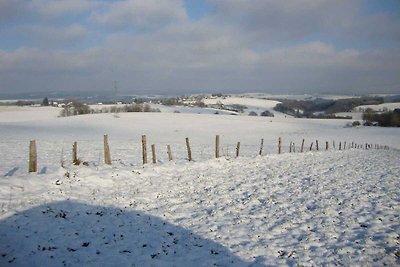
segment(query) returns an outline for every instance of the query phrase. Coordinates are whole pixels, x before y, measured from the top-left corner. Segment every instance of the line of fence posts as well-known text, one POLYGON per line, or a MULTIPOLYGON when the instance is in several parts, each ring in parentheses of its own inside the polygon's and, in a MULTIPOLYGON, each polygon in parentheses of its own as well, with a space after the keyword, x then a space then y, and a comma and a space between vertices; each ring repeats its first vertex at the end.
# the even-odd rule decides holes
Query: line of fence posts
MULTIPOLYGON (((348 143, 348 149, 352 148, 359 149, 373 149, 371 148, 380 149, 384 149, 388 151, 389 147, 385 145, 373 144, 365 143, 365 147, 361 144, 353 143, 355 142, 347 143, 345 140, 342 147, 342 143, 340 140, 339 145, 339 150, 345 150, 348 143)), ((37 172, 37 154, 36 141, 31 139, 29 146, 29 172, 37 172)), ((104 134, 104 163, 107 165, 111 165, 111 160, 110 149, 108 141, 108 135, 104 134)), ((143 165, 147 164, 147 146, 146 135, 142 135, 142 153, 143 165)), ((75 141, 72 147, 72 165, 79 165, 80 161, 77 154, 77 142, 75 141)), ((220 157, 220 136, 216 134, 215 153, 215 157, 218 158, 220 157)), ((190 138, 186 137, 186 145, 188 157, 188 161, 192 161, 192 154, 189 139, 190 138)), ((155 144, 151 144, 152 155, 152 159, 153 165, 157 163, 155 144)), ((171 146, 167 144, 167 152, 169 161, 173 161, 171 146)), ((283 138, 279 137, 278 142, 278 154, 282 154, 282 139, 283 138)), ((240 147, 241 143, 237 141, 236 150, 236 157, 239 157, 240 151, 240 147)), ((289 152, 295 152, 295 143, 290 140, 290 145, 289 152)), ((262 155, 264 144, 264 139, 261 140, 259 155, 262 155)), ((305 139, 302 139, 301 152, 305 151, 304 150, 304 145, 305 139)), ((329 148, 329 143, 330 142, 326 141, 325 149, 328 150, 329 148)), ((316 142, 316 149, 319 150, 319 144, 317 139, 316 142)), ((313 146, 313 142, 311 142, 310 151, 312 151, 313 146)), ((333 147, 335 150, 335 141, 333 141, 333 147)), ((63 168, 63 159, 61 162, 63 168)))

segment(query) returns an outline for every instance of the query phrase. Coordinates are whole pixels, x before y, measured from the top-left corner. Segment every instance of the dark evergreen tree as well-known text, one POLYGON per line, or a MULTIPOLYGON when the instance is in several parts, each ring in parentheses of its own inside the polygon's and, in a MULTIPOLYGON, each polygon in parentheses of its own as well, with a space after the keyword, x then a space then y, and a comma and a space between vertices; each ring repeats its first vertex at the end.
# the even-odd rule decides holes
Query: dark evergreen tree
POLYGON ((42 106, 49 106, 49 101, 47 97, 45 97, 42 102, 42 106))

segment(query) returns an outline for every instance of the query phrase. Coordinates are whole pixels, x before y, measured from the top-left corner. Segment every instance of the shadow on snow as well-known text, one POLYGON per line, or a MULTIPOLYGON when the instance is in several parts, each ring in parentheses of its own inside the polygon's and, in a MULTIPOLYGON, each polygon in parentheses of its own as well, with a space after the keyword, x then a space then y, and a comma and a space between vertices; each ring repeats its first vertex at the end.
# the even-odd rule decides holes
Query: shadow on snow
POLYGON ((257 266, 257 263, 246 262, 230 252, 227 248, 215 242, 201 237, 184 228, 172 224, 159 218, 138 211, 121 209, 112 207, 93 206, 72 201, 62 201, 39 206, 19 213, 0 221, 0 266, 154 266, 257 266))

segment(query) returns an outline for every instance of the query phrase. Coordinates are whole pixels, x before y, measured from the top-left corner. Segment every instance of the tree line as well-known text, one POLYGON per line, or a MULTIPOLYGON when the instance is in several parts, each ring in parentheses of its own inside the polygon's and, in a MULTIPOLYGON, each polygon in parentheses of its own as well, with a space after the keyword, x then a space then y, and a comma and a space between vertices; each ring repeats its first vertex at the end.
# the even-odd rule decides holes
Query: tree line
POLYGON ((128 104, 120 106, 103 107, 99 109, 92 109, 89 105, 82 103, 78 101, 72 100, 64 106, 60 113, 60 116, 63 117, 79 115, 87 114, 106 113, 112 113, 135 112, 162 112, 158 109, 154 109, 148 104, 128 104))

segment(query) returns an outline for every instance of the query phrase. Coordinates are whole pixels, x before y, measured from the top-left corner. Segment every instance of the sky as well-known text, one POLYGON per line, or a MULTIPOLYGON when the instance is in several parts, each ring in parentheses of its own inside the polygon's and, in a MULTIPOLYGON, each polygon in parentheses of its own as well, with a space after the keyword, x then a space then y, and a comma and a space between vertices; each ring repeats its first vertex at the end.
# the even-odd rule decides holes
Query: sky
POLYGON ((173 0, 0 0, 0 94, 50 92, 112 92, 116 80, 119 93, 136 94, 171 94, 253 92, 303 94, 315 93, 340 94, 400 93, 400 0, 173 0))

